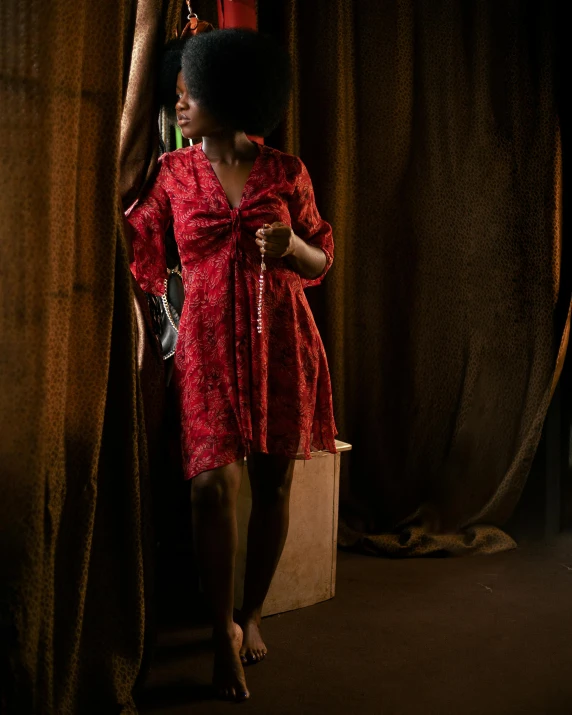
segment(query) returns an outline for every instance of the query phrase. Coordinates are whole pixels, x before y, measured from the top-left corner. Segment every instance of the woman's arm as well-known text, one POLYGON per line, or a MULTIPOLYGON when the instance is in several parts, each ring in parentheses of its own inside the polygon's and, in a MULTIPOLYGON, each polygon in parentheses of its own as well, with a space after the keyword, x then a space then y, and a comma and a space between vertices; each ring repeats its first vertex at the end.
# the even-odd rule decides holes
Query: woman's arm
POLYGON ((303 277, 309 279, 314 279, 323 274, 327 261, 326 255, 321 248, 308 244, 293 233, 295 241, 295 246, 293 252, 286 257, 288 261, 296 272, 297 272, 303 277))
POLYGON ((316 278, 322 274, 326 266, 327 258, 323 250, 307 243, 295 234, 291 228, 285 224, 277 222, 270 225, 266 225, 256 233, 256 243, 264 254, 272 258, 285 258, 294 270, 303 277, 311 280, 316 278))
POLYGON ((164 242, 165 232, 172 219, 170 199, 166 189, 170 175, 169 155, 163 155, 159 161, 156 174, 138 200, 128 211, 123 220, 124 233, 131 270, 142 290, 160 296, 164 291, 164 280, 168 276, 164 242))
POLYGON ((268 256, 283 258, 300 275, 303 288, 319 285, 333 263, 334 246, 331 226, 321 218, 316 205, 311 179, 305 166, 299 158, 283 155, 285 170, 284 195, 287 199, 290 224, 278 223, 263 226, 257 233, 257 245, 263 250, 262 242, 266 241, 264 248, 268 256))

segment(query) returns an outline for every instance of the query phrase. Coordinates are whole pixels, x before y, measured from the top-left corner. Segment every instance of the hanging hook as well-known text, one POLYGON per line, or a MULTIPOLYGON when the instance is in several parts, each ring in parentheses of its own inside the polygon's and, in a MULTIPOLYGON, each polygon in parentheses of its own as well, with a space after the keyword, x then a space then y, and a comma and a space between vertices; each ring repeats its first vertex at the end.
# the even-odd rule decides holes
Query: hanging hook
POLYGON ((186 0, 186 4, 188 8, 189 13, 187 18, 188 22, 179 35, 177 35, 180 39, 184 39, 190 36, 193 36, 198 33, 209 31, 215 28, 209 23, 199 20, 198 15, 192 11, 191 0, 186 0))
POLYGON ((190 0, 186 0, 186 3, 189 11, 189 15, 186 18, 190 21, 193 17, 197 19, 198 21, 198 15, 192 11, 191 2, 190 0))

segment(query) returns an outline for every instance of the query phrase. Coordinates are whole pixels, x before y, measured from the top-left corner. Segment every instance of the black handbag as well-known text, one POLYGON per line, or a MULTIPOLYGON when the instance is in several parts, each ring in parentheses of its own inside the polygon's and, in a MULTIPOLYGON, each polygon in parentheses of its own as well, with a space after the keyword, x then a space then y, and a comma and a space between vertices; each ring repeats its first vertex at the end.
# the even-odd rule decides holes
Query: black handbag
POLYGON ((168 269, 168 276, 165 280, 165 291, 162 296, 148 295, 156 335, 161 345, 163 359, 167 360, 174 356, 178 337, 180 318, 184 301, 184 290, 180 268, 168 269))

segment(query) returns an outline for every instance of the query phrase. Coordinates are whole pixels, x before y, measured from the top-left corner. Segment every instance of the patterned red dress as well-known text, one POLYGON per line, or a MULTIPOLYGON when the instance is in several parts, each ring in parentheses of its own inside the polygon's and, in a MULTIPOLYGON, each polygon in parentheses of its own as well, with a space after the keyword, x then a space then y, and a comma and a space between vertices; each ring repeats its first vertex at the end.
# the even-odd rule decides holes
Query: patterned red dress
POLYGON ((333 261, 332 228, 318 215, 309 174, 300 159, 262 145, 244 189, 239 207, 234 210, 200 144, 162 155, 154 182, 127 215, 134 230, 132 271, 144 291, 162 295, 166 270, 164 233, 172 221, 182 265, 185 301, 181 317, 173 377, 181 411, 183 460, 186 478, 233 462, 252 452, 310 458, 311 448, 336 452, 331 386, 325 352, 303 289, 321 282, 323 275, 315 280, 302 279, 283 259, 266 258, 261 335, 257 331, 257 309, 261 255, 254 234, 264 223, 285 222, 302 239, 322 249, 327 256, 326 273, 333 261))

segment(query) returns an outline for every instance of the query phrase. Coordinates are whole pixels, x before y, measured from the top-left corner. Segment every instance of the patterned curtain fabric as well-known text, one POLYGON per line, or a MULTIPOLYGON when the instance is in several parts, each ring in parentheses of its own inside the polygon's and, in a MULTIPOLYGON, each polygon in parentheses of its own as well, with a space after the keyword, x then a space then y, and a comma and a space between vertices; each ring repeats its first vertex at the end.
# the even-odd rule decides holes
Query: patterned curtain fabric
MULTIPOLYGON (((125 167, 141 166, 133 175, 144 175, 153 152, 149 84, 151 53, 169 34, 178 16, 178 3, 158 0, 102 0, 96 4, 82 0, 3 0, 0 9, 0 238, 2 366, 0 370, 0 606, 1 712, 50 714, 136 712, 131 693, 142 668, 147 635, 145 627, 149 597, 149 459, 146 431, 156 430, 156 414, 150 408, 157 393, 160 358, 145 342, 146 320, 139 302, 136 306, 121 229, 120 190, 120 128, 124 129, 121 154, 125 167)), ((122 179, 123 195, 139 179, 122 179)))
POLYGON ((159 128, 155 116, 158 109, 155 105, 156 64, 163 45, 174 36, 175 29, 180 21, 183 0, 139 0, 134 3, 131 21, 132 42, 127 45, 125 84, 125 98, 121 120, 120 166, 120 190, 124 206, 130 206, 155 167, 158 156, 158 146, 159 128))
POLYGON ((340 437, 354 445, 342 486, 340 543, 382 554, 413 556, 435 553, 493 552, 515 546, 501 528, 517 504, 537 447, 551 394, 565 355, 570 298, 570 265, 561 260, 560 203, 561 155, 556 83, 558 3, 421 0, 349 1, 259 0, 259 29, 277 33, 290 48, 295 63, 294 94, 285 130, 268 142, 300 155, 311 171, 321 212, 334 226, 337 260, 322 292, 311 297, 328 348, 340 437))

